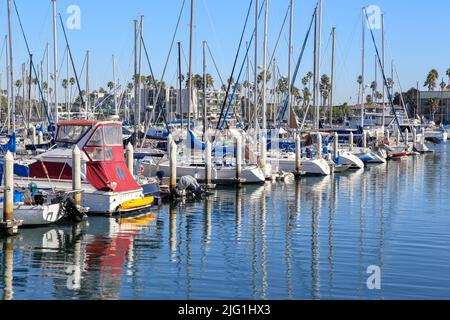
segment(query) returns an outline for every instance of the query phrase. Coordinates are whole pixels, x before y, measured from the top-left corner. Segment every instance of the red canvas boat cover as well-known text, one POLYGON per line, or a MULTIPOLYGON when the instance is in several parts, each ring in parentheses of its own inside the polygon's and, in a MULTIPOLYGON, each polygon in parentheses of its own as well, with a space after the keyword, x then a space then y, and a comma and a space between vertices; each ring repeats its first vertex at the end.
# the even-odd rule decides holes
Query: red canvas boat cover
POLYGON ((94 186, 96 189, 104 191, 123 192, 137 190, 141 188, 134 179, 126 166, 124 161, 104 161, 102 162, 87 162, 87 178, 90 184, 94 186))

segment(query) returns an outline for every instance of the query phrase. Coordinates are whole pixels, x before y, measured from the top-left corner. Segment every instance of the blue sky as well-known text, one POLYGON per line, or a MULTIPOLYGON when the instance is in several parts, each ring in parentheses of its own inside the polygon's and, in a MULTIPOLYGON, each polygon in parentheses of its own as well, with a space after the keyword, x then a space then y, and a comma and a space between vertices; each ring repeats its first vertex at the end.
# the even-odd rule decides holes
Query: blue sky
MULTIPOLYGON (((413 1, 405 0, 375 0, 371 1, 353 0, 323 0, 322 73, 330 74, 330 57, 331 45, 328 39, 333 25, 337 28, 336 57, 336 99, 339 103, 345 101, 355 102, 357 90, 356 78, 361 72, 361 7, 377 4, 385 15, 386 49, 386 62, 394 60, 403 90, 415 86, 418 79, 422 86, 427 72, 435 67, 442 77, 450 66, 450 43, 449 39, 450 23, 450 0, 413 1)), ((70 5, 78 5, 81 10, 81 30, 68 30, 68 36, 79 73, 87 49, 91 51, 91 88, 101 86, 105 88, 108 81, 112 79, 112 54, 116 55, 118 79, 122 82, 131 80, 133 68, 133 20, 141 15, 145 16, 144 36, 156 77, 160 78, 169 48, 182 0, 131 0, 127 1, 109 0, 58 0, 57 6, 65 21, 70 15, 65 12, 70 5)), ((229 76, 247 10, 250 0, 196 0, 195 44, 194 53, 194 72, 201 73, 202 64, 201 45, 203 40, 207 40, 224 78, 229 76)), ((42 60, 46 42, 52 43, 51 0, 16 0, 32 52, 35 60, 42 60)), ((294 55, 297 59, 316 0, 294 0, 294 55)), ((290 0, 270 0, 269 35, 269 50, 272 50, 290 0)), ((28 58, 15 13, 13 20, 15 70, 18 77, 20 73, 20 65, 28 58)), ((184 54, 188 56, 190 0, 187 0, 176 39, 182 42, 184 54)), ((287 49, 288 29, 285 28, 276 55, 280 71, 285 74, 287 70, 287 49)), ((374 79, 374 48, 371 40, 366 32, 366 83, 374 79)), ((0 0, 0 33, 2 41, 7 31, 6 0, 0 0)), ((312 41, 310 41, 300 71, 301 77, 312 69, 312 41)), ((169 68, 164 80, 168 83, 175 84, 176 63, 176 49, 169 60, 169 68)), ((60 65, 65 46, 61 29, 58 23, 60 65)), ((211 59, 208 60, 208 66, 216 81, 216 87, 220 86, 218 77, 214 71, 211 59)), ((4 88, 5 59, 3 55, 0 67, 3 77, 2 84, 4 88)), ((148 65, 143 63, 143 74, 149 74, 148 65)), ((381 32, 374 31, 380 46, 381 32)), ((253 12, 249 26, 253 28, 253 12)), ((183 61, 183 70, 187 71, 187 64, 183 61)), ((64 67, 62 77, 66 76, 64 67)), ((245 38, 249 39, 249 31, 245 38)), ((262 49, 262 36, 260 44, 262 49)))

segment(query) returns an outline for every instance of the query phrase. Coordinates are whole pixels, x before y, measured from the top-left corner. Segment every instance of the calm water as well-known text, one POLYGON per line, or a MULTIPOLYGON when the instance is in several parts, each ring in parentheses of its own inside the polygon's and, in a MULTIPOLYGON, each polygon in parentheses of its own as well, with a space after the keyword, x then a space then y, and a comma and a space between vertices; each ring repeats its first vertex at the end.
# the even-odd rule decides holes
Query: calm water
POLYGON ((393 162, 334 177, 308 178, 290 184, 274 183, 259 187, 246 187, 238 191, 231 189, 216 190, 206 201, 162 207, 147 215, 127 219, 89 218, 87 224, 76 226, 57 226, 24 230, 15 239, 0 240, 0 299, 349 299, 450 298, 450 143, 435 147, 436 153, 393 162), (382 274, 380 290, 367 290, 367 267, 371 265, 380 266, 382 274))

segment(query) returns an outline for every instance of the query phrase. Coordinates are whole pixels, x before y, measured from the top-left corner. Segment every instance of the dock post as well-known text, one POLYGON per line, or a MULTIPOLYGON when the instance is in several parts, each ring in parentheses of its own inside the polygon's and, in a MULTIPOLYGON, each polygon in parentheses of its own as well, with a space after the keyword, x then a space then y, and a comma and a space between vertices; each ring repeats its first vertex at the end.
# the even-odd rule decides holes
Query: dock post
POLYGON ((134 177, 134 149, 132 144, 130 143, 129 142, 126 148, 126 161, 127 167, 133 177, 134 177))
POLYGON ((14 220, 14 159, 12 153, 8 151, 5 156, 4 161, 4 192, 3 215, 3 220, 1 224, 1 228, 7 236, 12 236, 17 234, 18 228, 22 222, 14 220))
POLYGON ((367 147, 367 132, 363 130, 362 142, 362 146, 364 150, 365 153, 367 150, 366 151, 367 147))
POLYGON ((396 134, 396 138, 397 146, 400 146, 400 131, 401 130, 397 129, 396 134))
POLYGON ((318 159, 321 159, 323 156, 323 150, 322 141, 322 137, 319 131, 317 141, 317 155, 318 159))
POLYGON ((417 132, 415 127, 414 126, 412 131, 413 141, 413 145, 414 149, 416 147, 417 139, 417 132))
POLYGON ((205 157, 205 183, 207 188, 210 188, 212 184, 212 147, 211 143, 208 138, 206 138, 205 157))
POLYGON ((334 140, 333 155, 334 159, 338 159, 339 155, 339 136, 337 132, 335 132, 334 136, 334 140))
POLYGON ((425 128, 422 127, 421 130, 421 141, 420 139, 421 148, 424 148, 425 144, 425 128))
POLYGON ((41 145, 44 143, 43 138, 43 134, 41 130, 38 135, 38 144, 41 145))
POLYGON ((266 160, 267 158, 267 140, 263 133, 260 140, 260 166, 264 172, 265 175, 266 160))
POLYGON ((170 168, 170 190, 175 190, 175 189, 177 185, 177 147, 176 143, 172 140, 170 147, 170 156, 169 160, 170 168))
MULTIPOLYGON (((77 145, 76 144, 72 152, 72 159, 73 163, 72 168, 72 189, 75 190, 81 190, 81 153, 77 145)), ((74 200, 79 207, 81 204, 81 193, 77 192, 74 196, 74 200)))
POLYGON ((407 128, 405 131, 405 146, 408 147, 409 139, 409 131, 407 128))
POLYGON ((354 137, 353 132, 350 132, 349 145, 349 151, 352 152, 353 152, 354 141, 354 137))
POLYGON ((236 140, 236 180, 239 184, 241 180, 242 166, 242 142, 240 137, 237 137, 236 140))
POLYGON ((36 131, 36 127, 33 125, 30 126, 31 134, 31 140, 33 145, 36 145, 37 143, 36 131))
POLYGON ((299 175, 301 174, 301 141, 300 134, 296 134, 295 141, 296 159, 296 174, 299 175))
POLYGON ((173 141, 173 137, 171 133, 168 135, 167 142, 167 156, 170 160, 170 154, 171 144, 174 140, 173 141))

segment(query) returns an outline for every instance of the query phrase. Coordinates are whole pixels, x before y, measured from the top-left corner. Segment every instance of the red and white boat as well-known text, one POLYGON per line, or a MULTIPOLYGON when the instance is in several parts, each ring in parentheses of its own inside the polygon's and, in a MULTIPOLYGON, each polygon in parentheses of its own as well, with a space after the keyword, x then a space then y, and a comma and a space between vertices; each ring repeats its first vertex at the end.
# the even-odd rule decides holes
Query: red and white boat
POLYGON ((35 157, 29 165, 30 171, 30 178, 16 178, 15 182, 21 186, 25 186, 33 181, 41 189, 72 190, 72 152, 75 145, 80 149, 82 160, 81 170, 83 195, 82 196, 82 206, 89 208, 89 212, 93 213, 112 214, 118 212, 122 204, 131 200, 143 198, 143 190, 130 173, 125 162, 122 135, 122 124, 118 122, 107 122, 88 120, 59 121, 55 142, 57 147, 35 157))

